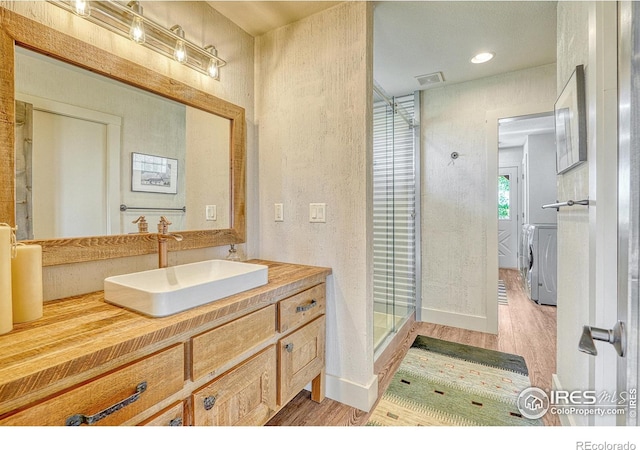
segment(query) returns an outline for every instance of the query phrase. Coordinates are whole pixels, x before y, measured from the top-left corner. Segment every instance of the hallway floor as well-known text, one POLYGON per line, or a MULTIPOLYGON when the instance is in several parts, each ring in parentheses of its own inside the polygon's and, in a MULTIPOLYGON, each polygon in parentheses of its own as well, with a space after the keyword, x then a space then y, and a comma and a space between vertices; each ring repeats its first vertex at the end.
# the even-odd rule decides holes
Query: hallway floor
MULTIPOLYGON (((413 323, 407 337, 397 348, 393 355, 379 372, 379 392, 383 393, 407 350, 417 334, 479 347, 520 355, 526 360, 532 385, 547 391, 551 389, 551 378, 556 369, 556 308, 552 306, 544 306, 538 305, 528 299, 522 287, 518 270, 500 269, 500 277, 506 284, 508 305, 499 305, 499 331, 497 335, 482 333, 451 327, 420 322, 413 323)), ((275 426, 333 426, 366 425, 369 414, 327 398, 320 405, 311 401, 309 391, 302 391, 266 425, 275 426)), ((560 425, 557 417, 548 414, 543 417, 545 425, 553 426, 560 425)))

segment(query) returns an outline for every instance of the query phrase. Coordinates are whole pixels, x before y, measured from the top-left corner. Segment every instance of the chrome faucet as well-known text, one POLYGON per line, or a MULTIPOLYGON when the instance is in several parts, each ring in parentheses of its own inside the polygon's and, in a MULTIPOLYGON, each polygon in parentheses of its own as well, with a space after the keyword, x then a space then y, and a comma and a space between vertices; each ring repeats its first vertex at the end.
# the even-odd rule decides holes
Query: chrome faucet
POLYGON ((158 246, 159 268, 164 268, 168 266, 168 258, 167 239, 173 239, 179 242, 184 238, 178 234, 173 234, 169 233, 168 228, 171 223, 162 215, 158 224, 158 231, 157 235, 158 241, 158 246))

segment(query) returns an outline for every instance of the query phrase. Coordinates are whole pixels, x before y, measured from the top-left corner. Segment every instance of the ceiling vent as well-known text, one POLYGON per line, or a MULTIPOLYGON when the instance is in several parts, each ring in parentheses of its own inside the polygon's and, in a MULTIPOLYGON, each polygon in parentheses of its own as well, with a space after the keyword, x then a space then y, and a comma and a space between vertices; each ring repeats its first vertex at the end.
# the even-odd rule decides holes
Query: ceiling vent
POLYGON ((444 82, 444 78, 442 72, 438 72, 434 73, 417 76, 415 77, 422 88, 430 87, 434 85, 439 84, 444 82))

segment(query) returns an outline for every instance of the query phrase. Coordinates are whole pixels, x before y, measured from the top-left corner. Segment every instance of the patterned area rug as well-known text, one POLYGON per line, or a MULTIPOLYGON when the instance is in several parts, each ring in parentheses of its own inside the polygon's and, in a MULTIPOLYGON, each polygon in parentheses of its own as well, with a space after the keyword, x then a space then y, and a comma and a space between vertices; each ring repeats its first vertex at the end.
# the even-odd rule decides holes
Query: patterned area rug
POLYGON ((521 391, 531 385, 524 359, 520 356, 453 343, 423 336, 418 336, 407 353, 387 390, 372 413, 367 425, 374 426, 520 426, 543 425, 542 420, 532 420, 523 418, 515 404, 521 391))
POLYGON ((508 305, 507 296, 507 292, 505 284, 503 280, 498 280, 498 304, 508 305))

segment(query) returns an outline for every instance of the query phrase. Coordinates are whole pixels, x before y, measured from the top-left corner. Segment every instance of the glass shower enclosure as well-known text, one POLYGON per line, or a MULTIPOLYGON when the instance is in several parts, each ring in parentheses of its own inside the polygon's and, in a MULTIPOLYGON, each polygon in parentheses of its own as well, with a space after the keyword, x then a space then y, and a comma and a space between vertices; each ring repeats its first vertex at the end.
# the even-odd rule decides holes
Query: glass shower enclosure
POLYGON ((419 285, 420 261, 418 248, 419 240, 419 93, 398 97, 389 97, 379 85, 374 86, 373 168, 373 256, 374 350, 378 355, 415 310, 419 285))

